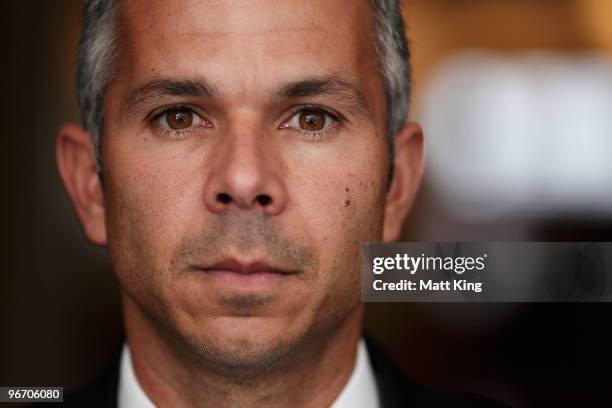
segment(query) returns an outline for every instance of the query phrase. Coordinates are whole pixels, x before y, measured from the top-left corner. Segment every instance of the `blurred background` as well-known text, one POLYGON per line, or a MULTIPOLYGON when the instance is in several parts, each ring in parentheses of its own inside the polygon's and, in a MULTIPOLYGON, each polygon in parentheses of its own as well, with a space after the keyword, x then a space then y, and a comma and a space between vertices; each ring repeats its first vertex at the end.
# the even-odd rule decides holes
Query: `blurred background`
MULTIPOLYGON (((612 0, 410 0, 403 5, 413 54, 414 90, 411 117, 424 127, 427 145, 426 178, 405 228, 404 241, 612 241, 612 0)), ((68 389, 86 383, 102 370, 123 341, 118 290, 103 249, 92 247, 84 238, 55 168, 54 137, 64 120, 78 121, 73 76, 82 0, 41 1, 5 1, 2 28, 6 29, 2 68, 6 105, 2 143, 2 264, 0 298, 0 385, 58 385, 68 389)), ((610 304, 396 304, 368 304, 366 327, 371 336, 380 341, 414 380, 437 388, 466 390, 493 397, 515 407, 556 406, 612 406, 612 335, 608 329, 612 316, 610 304)))

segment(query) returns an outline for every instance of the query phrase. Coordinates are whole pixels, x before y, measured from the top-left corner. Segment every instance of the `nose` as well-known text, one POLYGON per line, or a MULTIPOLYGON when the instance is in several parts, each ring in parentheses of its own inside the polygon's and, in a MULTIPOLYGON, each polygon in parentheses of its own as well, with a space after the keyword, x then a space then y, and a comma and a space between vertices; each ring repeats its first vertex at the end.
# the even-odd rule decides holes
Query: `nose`
POLYGON ((207 208, 212 212, 218 214, 222 213, 233 207, 245 210, 254 210, 259 209, 267 215, 273 216, 282 213, 287 203, 287 193, 284 185, 281 162, 278 151, 266 137, 243 129, 241 132, 235 132, 229 135, 222 140, 210 159, 211 170, 205 186, 205 200, 207 208))

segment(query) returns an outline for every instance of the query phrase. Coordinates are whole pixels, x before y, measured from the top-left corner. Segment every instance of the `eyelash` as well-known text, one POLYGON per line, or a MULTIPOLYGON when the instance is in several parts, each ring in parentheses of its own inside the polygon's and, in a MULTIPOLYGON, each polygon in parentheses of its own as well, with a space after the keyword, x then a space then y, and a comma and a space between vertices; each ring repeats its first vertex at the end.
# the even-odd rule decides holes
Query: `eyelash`
MULTIPOLYGON (((291 116, 280 125, 278 129, 292 129, 297 132, 303 137, 310 141, 318 141, 330 136, 331 131, 335 129, 342 120, 341 115, 315 104, 305 104, 296 106, 290 109, 291 116), (309 131, 301 129, 294 129, 286 125, 298 115, 307 111, 312 111, 322 113, 325 117, 325 127, 317 131, 309 131), (333 123, 327 126, 327 121, 331 119, 333 123)), ((163 132, 164 136, 177 139, 187 136, 193 132, 194 128, 201 127, 206 129, 212 126, 211 122, 203 117, 192 107, 188 105, 177 105, 168 107, 151 115, 149 121, 153 127, 163 132), (160 123, 168 112, 183 110, 191 112, 195 121, 203 122, 204 126, 201 124, 196 124, 184 129, 172 129, 166 124, 160 123)))

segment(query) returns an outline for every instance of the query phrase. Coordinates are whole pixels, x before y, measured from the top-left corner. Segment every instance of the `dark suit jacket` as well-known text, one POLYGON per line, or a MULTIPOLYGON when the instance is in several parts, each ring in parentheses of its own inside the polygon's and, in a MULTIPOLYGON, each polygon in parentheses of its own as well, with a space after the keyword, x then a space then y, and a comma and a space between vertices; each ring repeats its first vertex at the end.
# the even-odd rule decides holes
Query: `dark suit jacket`
MULTIPOLYGON (((371 363, 377 383, 382 408, 396 408, 439 407, 460 408, 483 407, 502 407, 503 405, 474 396, 433 391, 409 381, 394 363, 390 359, 377 343, 366 336, 366 343, 371 363)), ((64 403, 60 405, 65 408, 79 407, 98 408, 117 408, 117 400, 119 369, 119 358, 117 357, 103 376, 83 388, 71 393, 67 393, 64 397, 64 403)), ((39 408, 45 405, 37 404, 35 406, 39 408)))

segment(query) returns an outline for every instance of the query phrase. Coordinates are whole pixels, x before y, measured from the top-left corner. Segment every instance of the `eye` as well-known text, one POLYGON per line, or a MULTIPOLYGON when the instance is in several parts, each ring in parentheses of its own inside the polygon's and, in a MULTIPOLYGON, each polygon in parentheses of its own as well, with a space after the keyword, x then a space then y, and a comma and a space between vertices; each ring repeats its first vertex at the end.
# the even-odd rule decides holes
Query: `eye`
POLYGON ((151 121, 154 127, 160 131, 165 135, 171 137, 186 136, 194 130, 204 128, 212 128, 212 123, 201 116, 193 108, 185 106, 174 106, 166 109, 154 115, 151 121))
POLYGON ((174 130, 178 130, 187 128, 191 126, 193 122, 194 118, 193 119, 194 114, 193 112, 185 109, 179 109, 175 110, 170 110, 165 113, 165 120, 168 125, 168 127, 174 130))
POLYGON ((307 136, 315 137, 319 138, 323 136, 339 122, 339 119, 337 115, 317 106, 302 106, 293 111, 293 116, 279 127, 282 129, 294 129, 303 133, 307 136))

